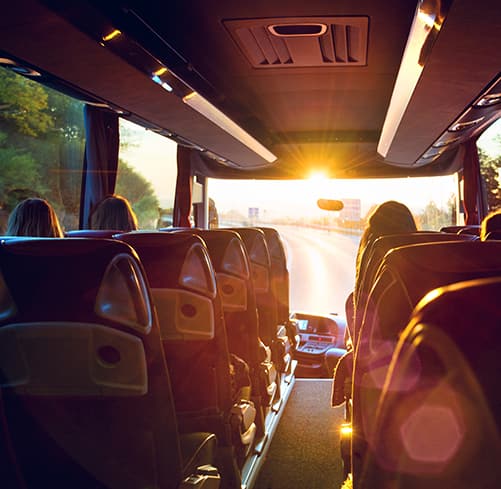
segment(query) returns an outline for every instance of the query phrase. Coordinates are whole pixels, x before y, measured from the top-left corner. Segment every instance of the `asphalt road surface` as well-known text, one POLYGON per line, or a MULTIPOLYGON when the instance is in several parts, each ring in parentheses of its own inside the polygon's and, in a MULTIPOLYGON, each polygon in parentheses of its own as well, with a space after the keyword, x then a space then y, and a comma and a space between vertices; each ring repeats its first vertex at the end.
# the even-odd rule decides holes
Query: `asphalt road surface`
POLYGON ((290 310, 314 313, 338 313, 345 316, 344 305, 347 296, 353 289, 355 273, 355 258, 360 236, 351 236, 332 231, 291 226, 276 226, 284 242, 288 257, 288 265, 290 277, 290 310))

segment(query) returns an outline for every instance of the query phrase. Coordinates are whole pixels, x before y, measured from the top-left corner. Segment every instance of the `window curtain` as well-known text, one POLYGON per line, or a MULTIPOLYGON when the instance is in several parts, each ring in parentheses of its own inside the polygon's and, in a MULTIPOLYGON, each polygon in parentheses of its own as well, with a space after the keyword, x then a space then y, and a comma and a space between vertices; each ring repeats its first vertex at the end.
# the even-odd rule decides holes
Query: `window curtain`
POLYGON ((478 152, 475 139, 465 143, 465 155, 463 168, 464 184, 464 198, 465 224, 470 225, 475 224, 479 224, 479 207, 478 205, 480 184, 479 186, 480 170, 480 166, 478 152))
POLYGON ((80 213, 80 229, 90 229, 90 216, 95 205, 108 195, 114 193, 118 165, 119 145, 119 123, 117 114, 109 110, 87 105, 84 109, 84 114, 86 138, 84 161, 80 213))
POLYGON ((173 222, 173 227, 191 227, 189 216, 190 216, 192 201, 192 186, 191 163, 191 149, 183 146, 178 145, 177 150, 177 172, 176 191, 174 207, 173 222))

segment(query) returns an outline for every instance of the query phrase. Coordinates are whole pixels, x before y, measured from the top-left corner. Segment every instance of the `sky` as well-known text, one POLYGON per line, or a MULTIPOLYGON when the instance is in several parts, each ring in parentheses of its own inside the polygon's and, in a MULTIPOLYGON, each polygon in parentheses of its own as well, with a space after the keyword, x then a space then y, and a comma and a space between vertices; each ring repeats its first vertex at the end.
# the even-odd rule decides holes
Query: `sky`
MULTIPOLYGON (((247 216, 249 207, 258 207, 260 217, 270 217, 299 216, 312 217, 319 216, 326 212, 318 209, 315 201, 320 198, 342 199, 347 198, 361 198, 363 216, 373 205, 391 199, 400 201, 408 205, 413 212, 420 212, 429 201, 433 201, 440 207, 445 207, 448 199, 457 187, 455 175, 442 177, 370 180, 328 180, 315 173, 309 180, 275 181, 209 180, 209 195, 215 200, 218 211, 225 212, 235 210, 247 216)), ((121 140, 128 143, 121 151, 121 157, 143 174, 152 184, 163 207, 172 207, 176 176, 176 143, 153 132, 145 130, 127 121, 121 121, 126 131, 121 140)), ((487 130, 478 143, 481 148, 492 156, 501 154, 501 118, 487 130)))

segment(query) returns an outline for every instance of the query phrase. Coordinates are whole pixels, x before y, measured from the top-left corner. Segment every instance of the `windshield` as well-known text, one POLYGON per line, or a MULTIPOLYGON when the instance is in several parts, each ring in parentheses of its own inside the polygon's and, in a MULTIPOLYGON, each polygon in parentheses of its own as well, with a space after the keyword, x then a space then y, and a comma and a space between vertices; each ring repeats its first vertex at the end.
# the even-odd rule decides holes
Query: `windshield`
POLYGON ((353 289, 355 274, 355 257, 366 217, 376 205, 387 200, 397 200, 407 205, 413 213, 419 230, 438 230, 442 227, 457 224, 457 175, 428 178, 353 180, 338 180, 328 179, 319 174, 313 174, 308 180, 274 181, 209 180, 209 195, 214 201, 217 209, 220 227, 235 226, 274 226, 280 232, 287 251, 290 276, 291 310, 344 313, 344 300, 353 289), (341 199, 344 203, 344 210, 337 212, 318 209, 317 202, 318 198, 341 199))

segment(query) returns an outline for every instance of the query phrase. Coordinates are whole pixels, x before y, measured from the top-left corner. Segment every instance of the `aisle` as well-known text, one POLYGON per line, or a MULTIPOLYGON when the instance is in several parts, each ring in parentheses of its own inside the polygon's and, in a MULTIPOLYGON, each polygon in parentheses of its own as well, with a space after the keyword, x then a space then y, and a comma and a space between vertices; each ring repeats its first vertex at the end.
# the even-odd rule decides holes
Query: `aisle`
POLYGON ((339 489, 342 483, 342 466, 339 450, 339 427, 343 420, 343 408, 330 408, 331 379, 297 379, 272 442, 254 489, 339 489))

